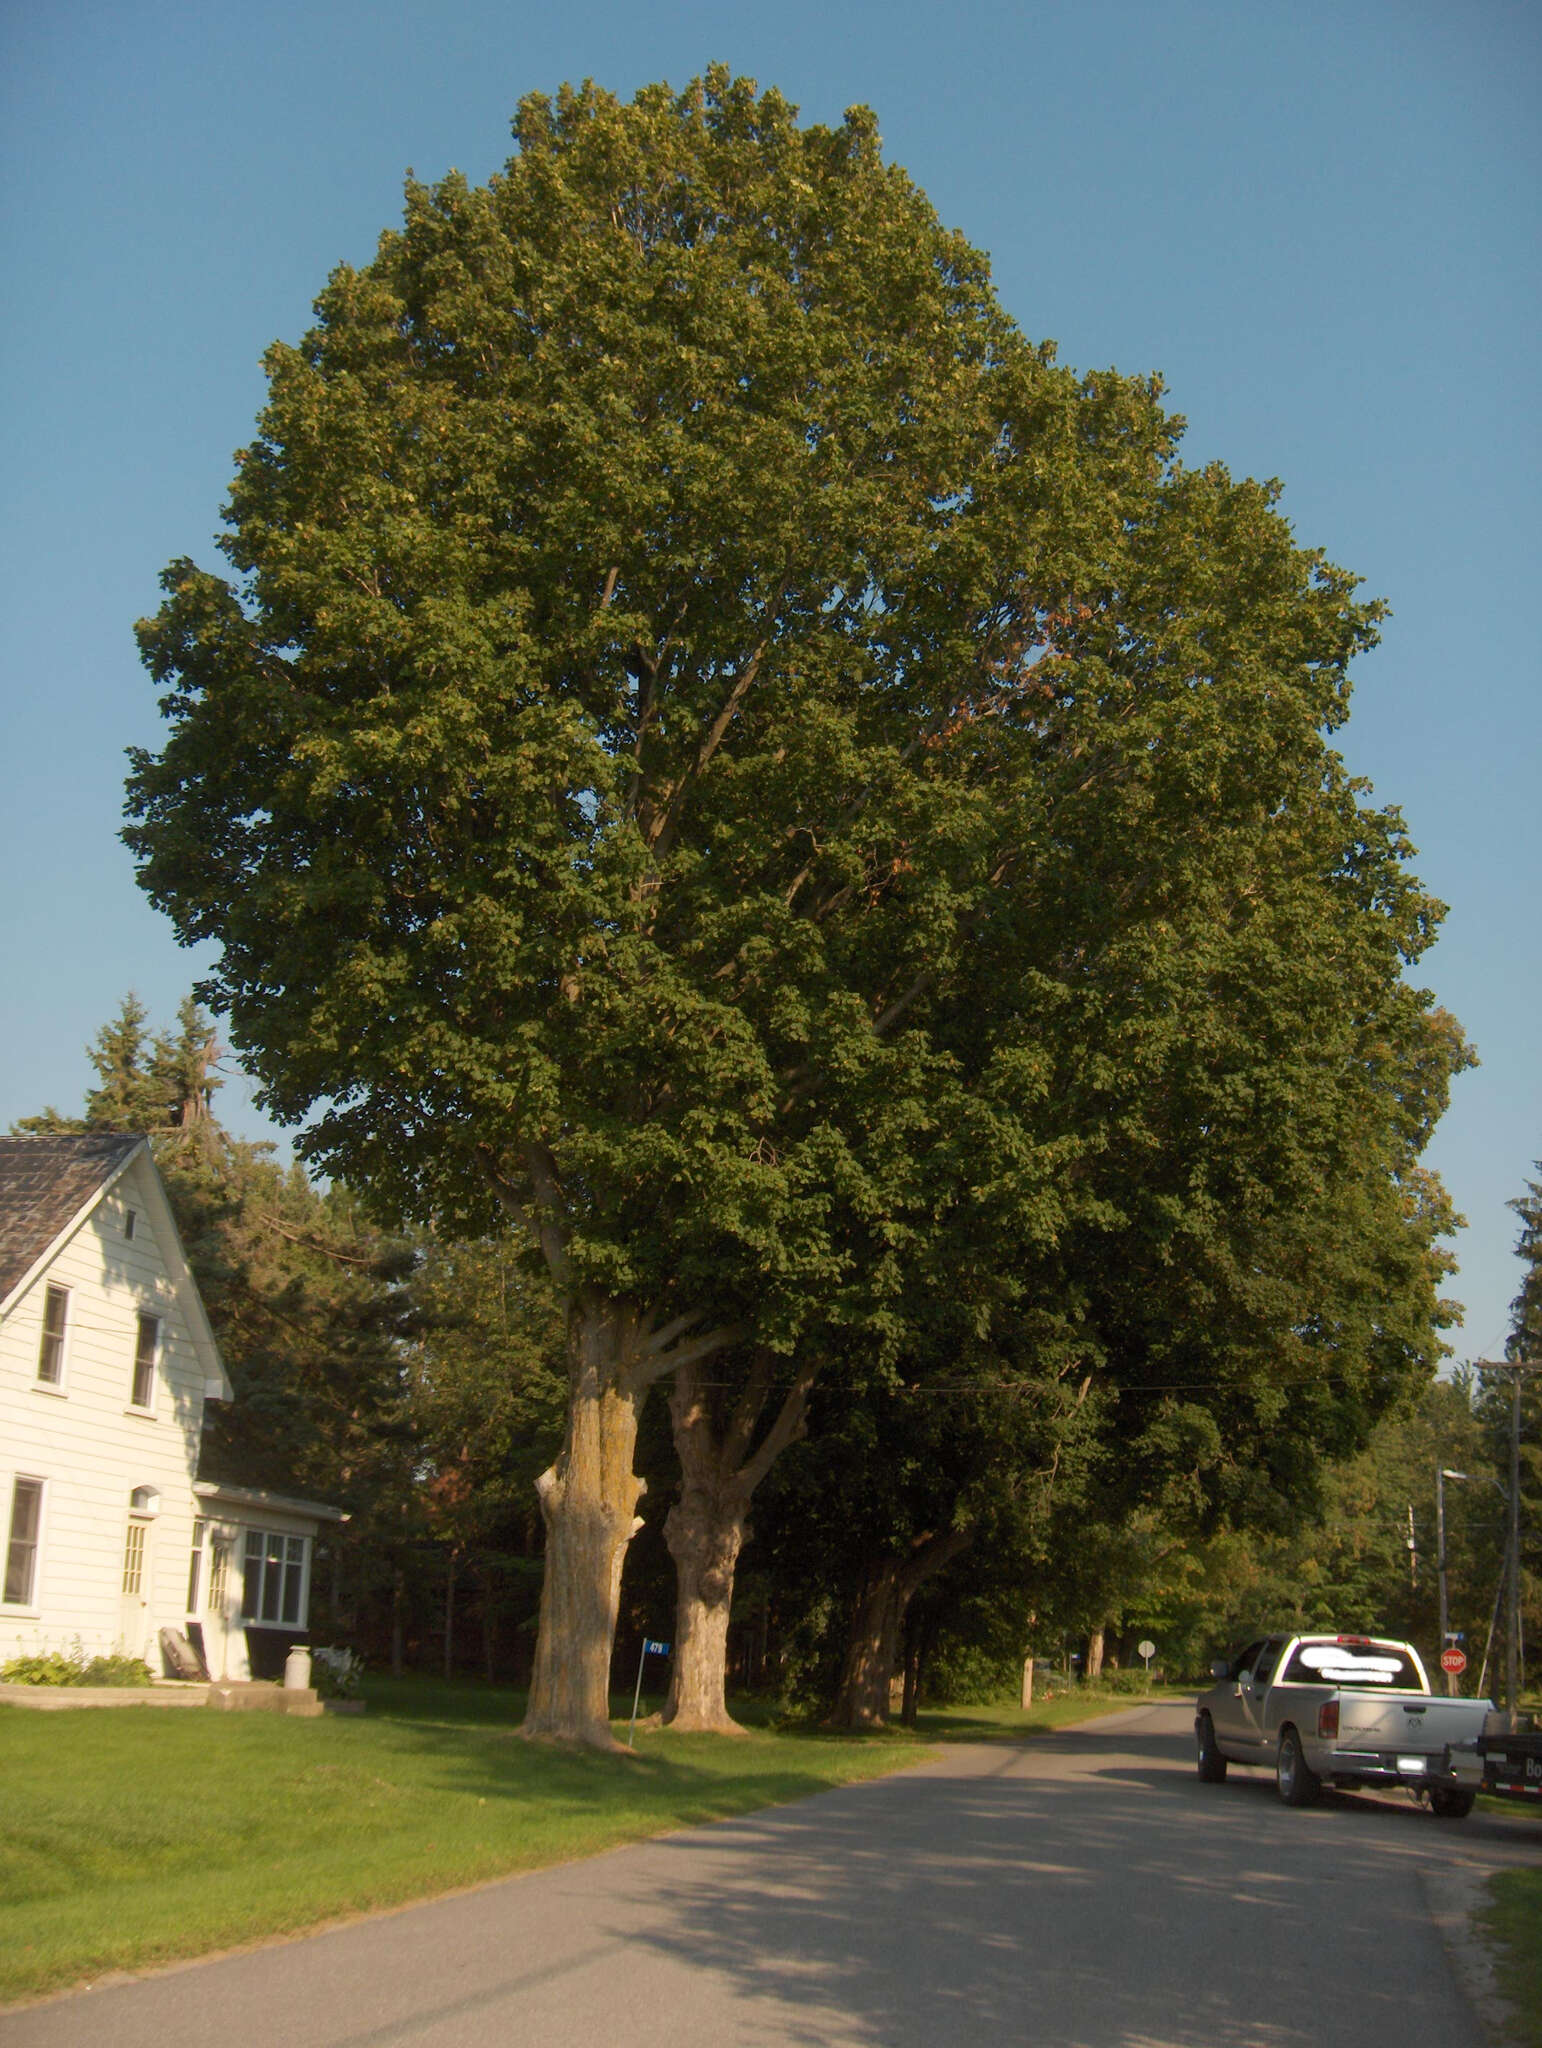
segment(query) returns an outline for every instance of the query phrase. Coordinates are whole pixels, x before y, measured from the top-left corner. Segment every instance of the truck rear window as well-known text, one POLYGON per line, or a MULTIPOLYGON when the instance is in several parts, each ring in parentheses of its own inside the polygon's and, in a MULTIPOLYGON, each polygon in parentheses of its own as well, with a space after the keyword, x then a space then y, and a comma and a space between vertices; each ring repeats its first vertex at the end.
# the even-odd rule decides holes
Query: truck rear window
POLYGON ((1282 1675, 1282 1682, 1314 1683, 1354 1689, 1390 1689, 1423 1691, 1419 1673, 1406 1653, 1395 1644, 1310 1642, 1299 1644, 1282 1675))

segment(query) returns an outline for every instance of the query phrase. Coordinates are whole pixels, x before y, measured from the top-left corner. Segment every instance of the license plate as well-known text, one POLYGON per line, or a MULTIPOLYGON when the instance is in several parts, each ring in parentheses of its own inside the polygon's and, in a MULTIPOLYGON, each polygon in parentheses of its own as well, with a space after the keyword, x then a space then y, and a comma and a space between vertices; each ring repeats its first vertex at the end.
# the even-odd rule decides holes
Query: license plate
POLYGON ((1422 1773, 1427 1769, 1427 1759, 1422 1756, 1400 1756, 1396 1759, 1398 1772, 1407 1774, 1422 1773))

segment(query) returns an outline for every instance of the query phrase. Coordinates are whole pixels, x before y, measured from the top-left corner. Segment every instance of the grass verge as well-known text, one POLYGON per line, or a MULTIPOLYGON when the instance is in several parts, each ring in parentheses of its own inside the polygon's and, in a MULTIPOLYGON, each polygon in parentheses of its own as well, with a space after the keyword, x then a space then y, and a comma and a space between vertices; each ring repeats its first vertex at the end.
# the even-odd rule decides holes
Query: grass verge
POLYGON ((1508 2035, 1517 2048, 1542 2048, 1542 1869, 1516 1869, 1498 1873, 1490 1882, 1489 1903, 1480 1914, 1480 1923, 1492 1946, 1499 1986, 1510 2007, 1508 2035))
POLYGON ((1010 1740, 1137 1703, 1123 1697, 1058 1699, 1025 1713, 1015 1707, 957 1709, 922 1715, 920 1727, 861 1738, 770 1726, 770 1709, 746 1708, 751 1734, 737 1741, 638 1728, 636 1753, 619 1757, 523 1743, 515 1732, 524 1699, 504 1688, 416 1679, 371 1682, 367 1715, 306 1721, 276 1715, 169 1712, 137 1707, 46 1713, 0 1707, 0 1780, 5 1786, 6 1825, 0 1832, 0 2001, 279 1935, 589 1854, 669 1830, 779 1804, 918 1762, 937 1740, 1010 1740))

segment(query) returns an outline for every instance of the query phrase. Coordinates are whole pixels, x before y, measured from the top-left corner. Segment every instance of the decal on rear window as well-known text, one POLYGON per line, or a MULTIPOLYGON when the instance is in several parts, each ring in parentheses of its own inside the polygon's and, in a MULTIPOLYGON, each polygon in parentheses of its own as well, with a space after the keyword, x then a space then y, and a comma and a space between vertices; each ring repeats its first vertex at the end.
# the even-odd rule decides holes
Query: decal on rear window
POLYGON ((1288 1681, 1329 1684, 1350 1687, 1421 1690, 1418 1674, 1407 1656, 1395 1646, 1387 1644, 1351 1645, 1318 1642, 1299 1645, 1283 1677, 1288 1681))

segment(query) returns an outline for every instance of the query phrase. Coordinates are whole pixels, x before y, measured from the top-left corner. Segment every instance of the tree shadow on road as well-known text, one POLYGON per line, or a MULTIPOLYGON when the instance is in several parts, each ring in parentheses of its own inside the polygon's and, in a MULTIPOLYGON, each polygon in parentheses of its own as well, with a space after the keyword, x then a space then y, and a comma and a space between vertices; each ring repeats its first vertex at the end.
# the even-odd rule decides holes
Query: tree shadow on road
POLYGON ((1006 1757, 960 1752, 923 1772, 838 1793, 805 1805, 650 1846, 645 1943, 688 1964, 728 1975, 746 2007, 740 2042, 881 2043, 887 2048, 1038 2041, 1068 2048, 1146 2048, 1245 2043, 1264 2048, 1353 2048, 1385 2038, 1404 2048, 1477 2042, 1429 1925, 1418 1869, 1448 1853, 1446 1837, 1426 1813, 1421 1834, 1396 1825, 1348 1829, 1326 1808, 1303 1815, 1251 1797, 1253 1787, 1202 1787, 1193 1776, 1186 1739, 1126 1730, 1103 1740, 1072 1731, 1006 1757), (781 2030, 760 2032, 762 2001, 775 2001, 781 2030), (1308 1987, 1332 1981, 1345 1991, 1325 1998, 1308 1987))

